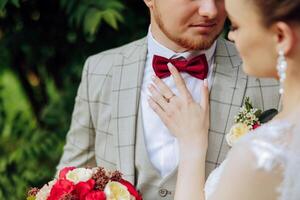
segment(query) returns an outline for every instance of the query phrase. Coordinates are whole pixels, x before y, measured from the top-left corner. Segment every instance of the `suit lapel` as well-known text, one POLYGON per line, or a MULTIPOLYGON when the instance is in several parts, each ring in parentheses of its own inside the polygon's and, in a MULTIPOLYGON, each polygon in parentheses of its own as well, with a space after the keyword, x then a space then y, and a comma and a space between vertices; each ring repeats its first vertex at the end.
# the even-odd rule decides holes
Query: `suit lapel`
POLYGON ((146 39, 143 39, 130 46, 130 48, 126 49, 116 58, 113 73, 113 102, 114 102, 112 110, 113 115, 112 118, 115 121, 114 126, 114 141, 117 158, 117 168, 124 174, 124 178, 134 183, 134 157, 136 138, 136 129, 140 95, 146 57, 147 51, 147 46, 146 39))
POLYGON ((242 104, 247 83, 247 76, 243 72, 241 66, 241 61, 232 43, 227 42, 223 39, 218 39, 217 44, 213 74, 213 81, 212 86, 210 92, 210 117, 211 121, 210 130, 210 144, 208 155, 208 161, 213 163, 217 163, 223 155, 221 155, 224 138, 224 133, 228 132, 233 122, 235 113, 236 113, 242 104))

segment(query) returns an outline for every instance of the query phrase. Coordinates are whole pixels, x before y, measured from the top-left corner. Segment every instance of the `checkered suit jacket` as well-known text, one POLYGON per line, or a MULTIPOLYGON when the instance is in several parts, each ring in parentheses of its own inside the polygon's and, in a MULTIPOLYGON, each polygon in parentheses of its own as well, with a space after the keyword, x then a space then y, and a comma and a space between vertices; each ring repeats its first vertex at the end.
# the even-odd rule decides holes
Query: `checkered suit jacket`
MULTIPOLYGON (((134 182, 135 178, 135 165, 134 167, 137 120, 141 87, 147 52, 147 40, 144 38, 118 48, 103 52, 88 58, 85 64, 82 75, 82 80, 79 87, 72 118, 71 126, 68 133, 63 155, 57 168, 60 169, 65 166, 92 166, 96 165, 105 167, 109 169, 119 169, 129 181, 134 182)), ((254 106, 262 109, 277 108, 279 104, 278 85, 277 81, 266 79, 258 79, 245 75, 241 67, 241 61, 233 44, 223 39, 219 38, 217 42, 217 46, 215 54, 215 65, 213 73, 213 85, 210 94, 211 116, 211 124, 209 134, 209 148, 207 158, 207 171, 208 173, 222 162, 229 149, 225 141, 224 136, 229 130, 233 123, 234 116, 238 111, 242 104, 245 97, 249 96, 253 102, 254 106)))

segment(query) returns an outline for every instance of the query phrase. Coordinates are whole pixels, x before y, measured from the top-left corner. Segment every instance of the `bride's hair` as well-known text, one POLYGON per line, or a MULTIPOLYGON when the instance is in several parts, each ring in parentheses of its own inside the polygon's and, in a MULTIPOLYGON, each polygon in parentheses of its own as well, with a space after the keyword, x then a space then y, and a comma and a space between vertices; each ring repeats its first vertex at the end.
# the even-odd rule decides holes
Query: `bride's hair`
POLYGON ((279 21, 283 21, 289 23, 300 23, 300 0, 251 0, 258 9, 261 14, 263 22, 266 26, 271 26, 274 22, 279 21))

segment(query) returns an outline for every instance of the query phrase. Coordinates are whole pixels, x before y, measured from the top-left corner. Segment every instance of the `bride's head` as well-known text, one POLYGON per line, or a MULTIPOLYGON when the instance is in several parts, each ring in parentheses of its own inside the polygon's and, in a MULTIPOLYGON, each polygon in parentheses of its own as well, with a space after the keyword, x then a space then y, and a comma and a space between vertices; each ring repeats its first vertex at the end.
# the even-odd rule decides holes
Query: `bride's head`
POLYGON ((300 0, 225 0, 225 6, 229 17, 232 23, 232 28, 229 34, 229 38, 235 42, 244 63, 244 71, 249 74, 260 77, 277 77, 277 72, 276 68, 279 49, 282 50, 285 56, 289 66, 298 66, 295 70, 300 71, 300 0))

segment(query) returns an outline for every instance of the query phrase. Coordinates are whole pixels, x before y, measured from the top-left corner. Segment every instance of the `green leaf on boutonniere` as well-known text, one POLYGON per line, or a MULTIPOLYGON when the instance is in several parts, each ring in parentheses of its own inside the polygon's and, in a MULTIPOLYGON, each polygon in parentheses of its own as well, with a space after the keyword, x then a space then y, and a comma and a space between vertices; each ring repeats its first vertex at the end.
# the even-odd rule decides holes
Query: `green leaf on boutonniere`
POLYGON ((245 100, 245 104, 244 102, 246 110, 249 111, 252 109, 253 109, 253 107, 249 97, 246 97, 245 100))
POLYGON ((262 113, 259 118, 259 120, 261 123, 265 123, 269 121, 278 114, 278 110, 274 109, 271 109, 267 110, 263 112, 262 113))

